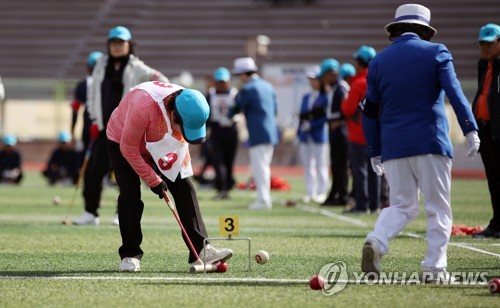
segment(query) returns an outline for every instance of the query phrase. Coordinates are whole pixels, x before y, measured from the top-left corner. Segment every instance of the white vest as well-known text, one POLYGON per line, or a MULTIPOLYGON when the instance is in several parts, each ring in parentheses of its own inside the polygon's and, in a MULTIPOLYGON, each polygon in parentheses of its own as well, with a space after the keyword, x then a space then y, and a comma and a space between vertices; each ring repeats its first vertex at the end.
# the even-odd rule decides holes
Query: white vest
POLYGON ((220 94, 215 92, 215 88, 210 88, 209 92, 210 98, 210 121, 217 123, 222 127, 228 127, 233 125, 234 121, 229 115, 230 111, 235 105, 235 98, 237 93, 237 89, 233 88, 227 93, 220 94))
POLYGON ((163 100, 169 95, 179 90, 184 88, 174 84, 167 84, 155 81, 156 82, 145 82, 131 89, 141 89, 147 92, 158 104, 165 118, 168 130, 162 139, 156 142, 146 142, 146 147, 152 156, 160 171, 171 181, 175 181, 179 173, 183 179, 194 174, 193 173, 187 142, 176 139, 171 132, 173 132, 170 121, 167 115, 163 100))

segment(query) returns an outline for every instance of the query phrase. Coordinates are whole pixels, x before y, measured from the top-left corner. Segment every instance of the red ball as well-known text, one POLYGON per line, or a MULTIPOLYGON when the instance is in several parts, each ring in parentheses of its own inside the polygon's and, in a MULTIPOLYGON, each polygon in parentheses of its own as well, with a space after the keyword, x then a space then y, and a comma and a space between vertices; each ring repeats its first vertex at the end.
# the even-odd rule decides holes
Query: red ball
POLYGON ((316 290, 320 290, 324 287, 325 281, 325 280, 322 276, 316 275, 314 275, 309 282, 309 285, 311 289, 316 290))
POLYGON ((488 283, 488 287, 490 291, 492 294, 499 293, 500 293, 500 278, 492 278, 488 283))
POLYGON ((217 266, 217 271, 220 272, 226 272, 228 268, 228 265, 226 263, 222 262, 217 266))
POLYGON ((292 200, 287 200, 286 205, 292 207, 290 206, 294 206, 296 205, 296 201, 292 200))

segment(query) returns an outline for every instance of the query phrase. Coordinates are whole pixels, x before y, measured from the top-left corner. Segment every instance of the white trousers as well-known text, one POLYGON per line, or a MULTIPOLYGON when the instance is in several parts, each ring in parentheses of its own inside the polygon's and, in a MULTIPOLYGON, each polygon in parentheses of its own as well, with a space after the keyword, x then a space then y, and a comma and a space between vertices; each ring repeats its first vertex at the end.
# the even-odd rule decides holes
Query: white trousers
POLYGON ((382 210, 376 222, 374 230, 366 238, 376 238, 380 245, 382 255, 387 254, 389 250, 389 241, 404 229, 406 225, 417 217, 420 211, 419 192, 422 192, 427 221, 427 231, 426 235, 427 251, 421 266, 424 271, 440 272, 446 270, 447 262, 447 247, 451 233, 452 223, 452 214, 450 204, 451 172, 451 159, 445 156, 437 155, 422 155, 412 157, 385 161, 384 166, 390 190, 390 206, 382 210))
POLYGON ((270 180, 271 174, 270 169, 274 148, 273 144, 260 144, 255 146, 250 147, 249 151, 249 155, 250 163, 254 179, 256 184, 257 198, 257 202, 267 205, 271 205, 270 184, 270 180))
POLYGON ((328 182, 328 174, 329 170, 328 161, 328 145, 325 143, 315 143, 310 140, 306 143, 300 143, 300 152, 304 168, 306 189, 307 195, 311 197, 323 194, 326 194, 328 182))

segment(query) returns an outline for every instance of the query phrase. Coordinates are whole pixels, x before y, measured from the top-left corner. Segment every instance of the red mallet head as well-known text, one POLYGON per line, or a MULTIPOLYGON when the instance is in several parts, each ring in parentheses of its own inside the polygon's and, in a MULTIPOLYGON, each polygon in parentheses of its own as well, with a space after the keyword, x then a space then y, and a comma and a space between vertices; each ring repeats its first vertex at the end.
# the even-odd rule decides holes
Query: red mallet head
POLYGON ((320 290, 324 287, 325 281, 325 280, 322 276, 316 275, 314 275, 309 282, 309 285, 311 289, 316 290, 320 290))
POLYGON ((228 265, 224 262, 220 262, 217 267, 217 272, 226 272, 228 268, 228 265))
POLYGON ((296 206, 297 202, 294 200, 287 200, 286 202, 286 206, 287 206, 291 207, 296 206))
POLYGON ((488 283, 488 288, 491 293, 494 294, 500 293, 500 278, 492 278, 488 283))

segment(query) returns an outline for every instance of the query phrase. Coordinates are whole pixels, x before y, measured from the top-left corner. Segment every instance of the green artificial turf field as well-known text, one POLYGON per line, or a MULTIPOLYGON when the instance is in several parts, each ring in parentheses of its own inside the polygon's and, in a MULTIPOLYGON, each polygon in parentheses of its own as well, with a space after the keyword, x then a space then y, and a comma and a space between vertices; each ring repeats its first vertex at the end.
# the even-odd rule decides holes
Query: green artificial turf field
MULTIPOLYGON (((0 307, 106 307, 133 306, 154 307, 203 307, 230 306, 255 307, 374 306, 399 307, 422 306, 467 307, 491 307, 500 305, 500 296, 492 296, 484 284, 433 285, 412 283, 392 285, 355 282, 355 274, 360 273, 360 252, 365 237, 375 223, 377 215, 343 216, 341 208, 299 204, 293 207, 285 206, 286 200, 299 200, 304 193, 303 176, 287 177, 292 187, 291 192, 273 192, 274 206, 273 211, 250 211, 246 208, 253 200, 253 191, 233 191, 229 201, 211 201, 215 191, 208 189, 198 189, 198 195, 210 237, 219 237, 219 216, 239 216, 241 231, 239 237, 251 237, 252 255, 259 250, 266 250, 270 256, 270 262, 261 266, 252 259, 251 272, 247 272, 247 243, 243 241, 215 241, 217 245, 232 248, 235 253, 226 273, 188 274, 187 250, 181 238, 179 228, 166 204, 151 193, 147 187, 142 187, 145 206, 142 222, 144 238, 142 247, 145 252, 139 273, 118 273, 120 237, 118 227, 111 224, 116 205, 117 189, 108 186, 104 193, 100 226, 67 226, 60 223, 66 217, 74 187, 49 187, 37 172, 29 172, 21 186, 0 186, 0 307), (340 292, 329 296, 309 288, 308 282, 325 264, 344 261, 349 277, 349 284, 340 292), (52 204, 53 196, 60 196, 62 203, 56 206, 52 204)), ((448 251, 448 272, 486 273, 488 279, 500 276, 500 239, 476 240, 466 236, 453 236, 448 251)), ((390 253, 382 259, 382 271, 401 273, 418 273, 426 248, 425 235, 426 221, 422 210, 418 218, 407 227, 402 234, 392 241, 390 253)), ((485 180, 454 180, 452 187, 452 205, 455 224, 475 226, 488 224, 492 212, 485 180)), ((80 215, 83 209, 79 190, 71 216, 80 215)))

